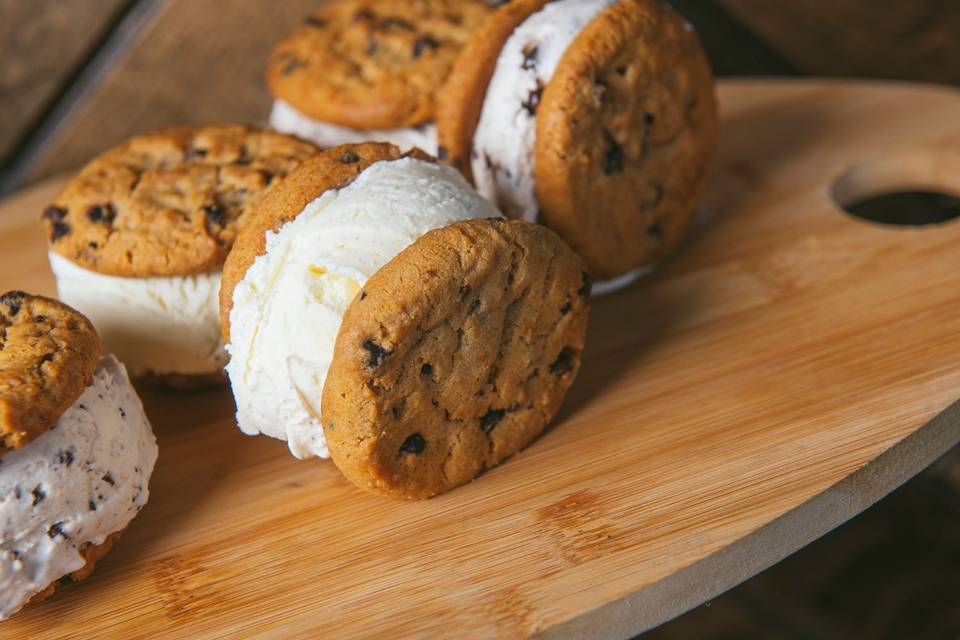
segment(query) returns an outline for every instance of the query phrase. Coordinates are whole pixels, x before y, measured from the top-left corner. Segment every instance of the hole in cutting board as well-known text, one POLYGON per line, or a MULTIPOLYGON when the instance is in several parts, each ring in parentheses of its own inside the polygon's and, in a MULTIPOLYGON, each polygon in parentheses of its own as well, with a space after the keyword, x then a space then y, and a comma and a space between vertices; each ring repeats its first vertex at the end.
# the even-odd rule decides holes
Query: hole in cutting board
POLYGON ((915 154, 859 164, 844 172, 832 185, 832 195, 836 204, 849 214, 864 220, 887 225, 916 227, 941 224, 960 217, 960 159, 949 155, 915 154))

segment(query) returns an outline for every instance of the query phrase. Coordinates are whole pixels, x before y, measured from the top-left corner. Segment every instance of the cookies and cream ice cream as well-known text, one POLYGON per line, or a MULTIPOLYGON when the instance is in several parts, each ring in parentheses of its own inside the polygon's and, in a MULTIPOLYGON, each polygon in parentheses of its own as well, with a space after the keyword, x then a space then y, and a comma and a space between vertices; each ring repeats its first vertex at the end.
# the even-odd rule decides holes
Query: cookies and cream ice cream
POLYGON ((157 374, 207 375, 220 372, 227 359, 219 329, 218 295, 220 280, 220 272, 211 272, 182 276, 126 277, 102 274, 86 269, 51 250, 49 257, 50 264, 56 278, 59 298, 88 317, 96 327, 105 351, 115 353, 128 367, 132 375, 157 374))
POLYGON ((301 214, 275 231, 267 232, 265 252, 256 258, 234 290, 232 298, 228 372, 237 404, 237 424, 247 434, 261 433, 286 441, 295 457, 328 456, 320 419, 320 397, 344 312, 369 277, 395 256, 428 231, 465 219, 499 217, 497 210, 470 188, 455 169, 411 158, 373 163, 346 187, 324 193, 308 204, 301 214))
POLYGON ((6 619, 54 581, 85 566, 81 551, 85 544, 101 545, 110 534, 123 530, 147 502, 149 481, 158 453, 153 432, 124 368, 113 356, 102 357, 91 384, 50 430, 22 448, 6 452, 0 463, 0 619, 6 619))
MULTIPOLYGON (((528 18, 509 37, 499 55, 494 73, 488 86, 481 113, 474 135, 471 157, 471 168, 477 190, 494 203, 509 217, 537 222, 539 209, 535 190, 534 177, 537 108, 540 96, 552 77, 565 51, 584 27, 605 7, 614 4, 617 0, 556 0, 528 18)), ((593 295, 600 295, 620 289, 652 269, 648 265, 611 279, 594 282, 593 295)))
POLYGON ((419 126, 384 129, 359 130, 314 119, 302 113, 288 103, 280 99, 276 99, 273 105, 269 121, 271 127, 280 132, 297 136, 323 147, 332 147, 347 143, 354 143, 368 141, 380 141, 393 143, 405 151, 417 147, 432 154, 436 154, 437 148, 436 125, 430 121, 419 126))

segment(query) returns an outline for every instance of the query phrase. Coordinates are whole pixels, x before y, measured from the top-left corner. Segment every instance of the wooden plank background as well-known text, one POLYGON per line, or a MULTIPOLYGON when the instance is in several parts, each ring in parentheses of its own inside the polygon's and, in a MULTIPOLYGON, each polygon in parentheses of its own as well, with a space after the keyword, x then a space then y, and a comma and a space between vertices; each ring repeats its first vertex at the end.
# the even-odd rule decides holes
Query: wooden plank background
MULTIPOLYGON (((213 121, 263 121, 271 102, 262 82, 264 59, 271 46, 321 0, 0 0, 0 194, 78 166, 100 151, 137 132, 174 124, 213 121)), ((673 0, 673 4, 697 26, 719 75, 782 75, 792 73, 902 78, 960 83, 960 37, 960 4, 953 0, 777 0, 673 0)))

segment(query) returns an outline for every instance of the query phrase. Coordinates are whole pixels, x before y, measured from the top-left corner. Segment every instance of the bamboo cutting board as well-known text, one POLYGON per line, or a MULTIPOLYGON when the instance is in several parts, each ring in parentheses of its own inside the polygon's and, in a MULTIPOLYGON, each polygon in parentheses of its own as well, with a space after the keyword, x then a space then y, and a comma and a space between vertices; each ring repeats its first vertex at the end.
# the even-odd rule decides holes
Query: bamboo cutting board
MULTIPOLYGON (((865 508, 960 441, 960 410, 947 408, 960 394, 960 222, 920 228, 881 226, 843 214, 833 202, 898 188, 934 188, 960 194, 960 94, 946 89, 817 81, 724 82, 720 91, 723 121, 719 168, 698 229, 680 255, 653 276, 622 293, 596 301, 583 370, 555 427, 520 455, 468 486, 426 502, 398 502, 363 494, 344 481, 330 463, 295 461, 280 441, 245 437, 233 426, 231 396, 224 390, 189 394, 143 391, 162 448, 149 504, 90 578, 0 624, 3 638, 137 638, 442 636, 447 637, 627 637, 701 603, 779 560, 865 508)), ((37 218, 59 186, 49 183, 8 201, 0 211, 0 287, 53 292, 37 218)))

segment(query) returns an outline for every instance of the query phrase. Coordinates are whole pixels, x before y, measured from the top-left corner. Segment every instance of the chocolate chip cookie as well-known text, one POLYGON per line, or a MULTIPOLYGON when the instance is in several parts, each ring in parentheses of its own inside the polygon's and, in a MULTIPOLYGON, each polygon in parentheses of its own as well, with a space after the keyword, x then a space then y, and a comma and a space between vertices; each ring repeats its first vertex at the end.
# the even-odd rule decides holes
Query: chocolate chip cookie
POLYGON ((61 195, 41 214, 53 251, 83 267, 103 274, 140 277, 189 275, 219 268, 231 246, 244 213, 257 203, 270 184, 290 172, 298 163, 320 151, 315 146, 293 137, 244 126, 214 126, 172 129, 134 137, 91 161, 69 182, 61 195))
POLYGON ((461 47, 492 10, 481 0, 339 0, 326 3, 320 10, 309 16, 291 35, 276 46, 268 61, 266 76, 271 93, 310 118, 357 129, 387 129, 419 125, 433 119, 436 94, 461 47))
POLYGON ((94 328, 84 316, 71 308, 54 300, 17 291, 11 291, 0 295, 0 455, 9 450, 21 448, 51 428, 91 382, 100 356, 100 344, 94 328))
POLYGON ((717 114, 712 73, 696 34, 678 14, 658 0, 621 0, 598 15, 574 40, 542 95, 537 116, 535 178, 542 219, 584 257, 596 278, 613 277, 663 257, 679 243, 705 188, 716 145, 717 114))
POLYGON ((581 259, 553 232, 528 222, 493 219, 461 222, 427 233, 372 276, 348 308, 338 336, 322 399, 323 426, 332 459, 350 480, 364 489, 405 498, 425 498, 461 485, 520 450, 536 437, 554 417, 579 368, 588 317, 590 284, 581 259))

